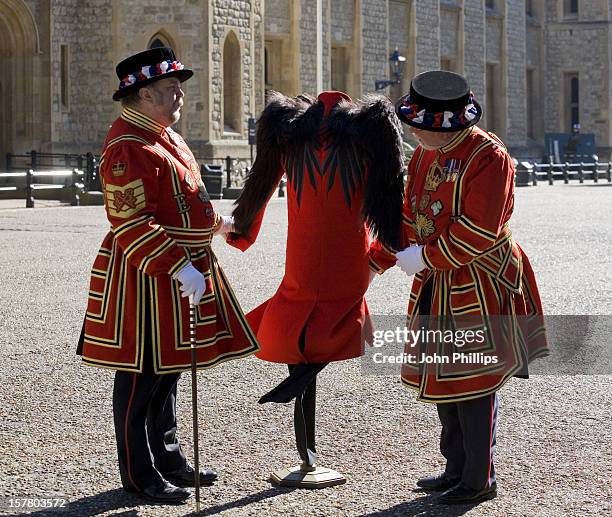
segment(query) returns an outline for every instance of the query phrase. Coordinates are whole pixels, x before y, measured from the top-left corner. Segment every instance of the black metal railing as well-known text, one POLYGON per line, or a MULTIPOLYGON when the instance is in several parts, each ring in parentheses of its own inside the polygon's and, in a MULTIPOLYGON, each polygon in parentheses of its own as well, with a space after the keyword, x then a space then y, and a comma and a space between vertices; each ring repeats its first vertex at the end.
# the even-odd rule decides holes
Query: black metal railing
MULTIPOLYGON (((85 192, 101 192, 101 185, 99 165, 99 157, 90 152, 83 154, 57 153, 47 153, 34 150, 22 154, 6 153, 6 172, 0 172, 0 197, 26 198, 26 207, 34 207, 34 198, 43 193, 46 199, 68 200, 71 205, 79 204, 79 196, 85 192), (51 191, 56 191, 57 195, 53 195, 51 191)), ((225 157, 199 159, 203 179, 213 199, 233 195, 242 188, 252 166, 252 160, 248 158, 225 157)), ((285 181, 279 186, 279 196, 284 196, 285 181)))
MULTIPOLYGON (((101 190, 99 174, 99 157, 90 152, 83 154, 59 153, 47 153, 34 150, 21 154, 6 153, 6 173, 16 172, 35 171, 46 171, 76 169, 83 171, 83 176, 82 180, 85 190, 90 191, 97 191, 101 190)), ((8 177, 4 174, 0 174, 0 177, 8 177)))
POLYGON ((236 158, 229 156, 224 157, 218 157, 208 158, 201 160, 201 164, 222 165, 225 183, 224 187, 228 189, 232 188, 241 189, 252 165, 250 158, 236 158))
POLYGON ((37 170, 29 169, 25 171, 0 173, 0 177, 3 181, 10 180, 11 185, 0 184, 0 192, 12 198, 25 198, 25 208, 34 208, 36 197, 67 202, 73 206, 78 206, 80 202, 79 197, 84 190, 83 179, 85 175, 83 170, 75 168, 63 170, 37 170))
POLYGON ((526 161, 517 162, 516 184, 519 186, 534 185, 544 181, 551 185, 556 181, 562 181, 565 185, 572 181, 577 181, 582 184, 586 180, 590 180, 596 183, 602 180, 612 183, 612 162, 602 162, 596 161, 572 163, 571 162, 561 163, 534 163, 526 161))

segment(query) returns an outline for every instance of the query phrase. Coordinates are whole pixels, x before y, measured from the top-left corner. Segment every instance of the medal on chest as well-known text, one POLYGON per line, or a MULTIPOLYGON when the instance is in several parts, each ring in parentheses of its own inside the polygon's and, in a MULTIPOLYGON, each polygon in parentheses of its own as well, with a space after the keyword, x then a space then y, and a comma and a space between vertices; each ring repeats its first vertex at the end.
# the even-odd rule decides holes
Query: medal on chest
POLYGON ((445 181, 450 182, 455 182, 461 170, 462 161, 458 159, 452 158, 448 158, 445 162, 443 170, 443 174, 445 181))
POLYGON ((419 210, 424 211, 427 207, 429 203, 430 199, 430 195, 427 193, 425 193, 421 199, 419 205, 419 210))
POLYGON ((195 184, 194 180, 190 171, 186 171, 184 177, 185 181, 191 190, 195 188, 195 184))

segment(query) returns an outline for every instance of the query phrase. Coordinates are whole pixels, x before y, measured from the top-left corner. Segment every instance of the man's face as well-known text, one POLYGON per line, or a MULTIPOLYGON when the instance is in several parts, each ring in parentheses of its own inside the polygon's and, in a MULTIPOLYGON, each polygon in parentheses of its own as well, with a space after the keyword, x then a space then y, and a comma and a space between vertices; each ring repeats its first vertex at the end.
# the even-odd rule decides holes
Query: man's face
POLYGON ((150 85, 145 87, 152 94, 147 99, 151 109, 154 114, 153 118, 157 121, 166 126, 170 126, 176 123, 180 117, 180 110, 183 104, 184 93, 181 88, 181 82, 175 77, 171 77, 156 81, 150 85))
POLYGON ((456 134, 455 132, 434 132, 420 129, 410 126, 409 130, 418 141, 421 146, 426 150, 436 150, 448 144, 453 139, 456 134))

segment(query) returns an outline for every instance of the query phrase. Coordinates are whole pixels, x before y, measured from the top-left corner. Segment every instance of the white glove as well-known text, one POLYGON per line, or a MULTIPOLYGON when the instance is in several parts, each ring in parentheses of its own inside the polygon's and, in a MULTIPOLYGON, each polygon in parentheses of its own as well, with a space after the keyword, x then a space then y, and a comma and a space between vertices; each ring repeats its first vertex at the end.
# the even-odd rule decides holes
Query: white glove
POLYGON ((426 266, 422 258, 422 253, 423 245, 418 246, 411 246, 397 253, 396 252, 397 264, 408 276, 411 276, 426 268, 426 266))
POLYGON ((198 305, 202 296, 206 289, 205 279, 201 272, 196 269, 190 261, 189 263, 180 270, 175 276, 181 284, 180 289, 182 293, 180 297, 190 297, 190 302, 194 305, 198 305))
POLYGON ((233 216, 227 216, 221 215, 221 222, 216 230, 215 229, 214 235, 226 235, 230 233, 234 232, 234 220, 233 216))

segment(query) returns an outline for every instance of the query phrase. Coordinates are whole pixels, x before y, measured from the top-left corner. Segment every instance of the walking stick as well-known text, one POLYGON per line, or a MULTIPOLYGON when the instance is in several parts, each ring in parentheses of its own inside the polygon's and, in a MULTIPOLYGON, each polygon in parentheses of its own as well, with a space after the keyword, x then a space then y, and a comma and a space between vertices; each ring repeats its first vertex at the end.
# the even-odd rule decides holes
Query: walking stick
POLYGON ((194 479, 195 483, 195 489, 196 511, 200 513, 200 478, 199 455, 198 420, 197 401, 197 395, 196 342, 196 307, 193 303, 193 297, 189 296, 190 318, 190 338, 191 360, 191 376, 192 398, 192 409, 194 460, 195 475, 194 479))

